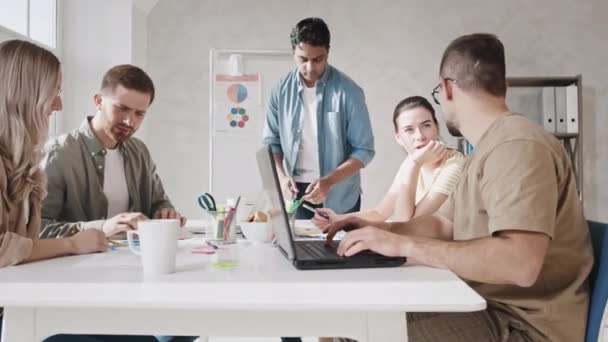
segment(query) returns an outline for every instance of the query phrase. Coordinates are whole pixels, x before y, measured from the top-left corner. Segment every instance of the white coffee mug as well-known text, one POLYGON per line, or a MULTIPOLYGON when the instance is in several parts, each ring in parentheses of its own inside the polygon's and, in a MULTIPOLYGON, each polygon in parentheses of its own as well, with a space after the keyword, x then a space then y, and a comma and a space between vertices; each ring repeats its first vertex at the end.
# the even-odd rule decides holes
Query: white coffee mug
POLYGON ((155 276, 173 273, 175 270, 180 224, 179 220, 169 219, 160 219, 158 220, 150 220, 138 222, 138 230, 127 231, 127 237, 129 248, 132 252, 140 256, 142 261, 144 276, 155 276), (139 236, 139 249, 135 249, 134 239, 134 235, 139 236))

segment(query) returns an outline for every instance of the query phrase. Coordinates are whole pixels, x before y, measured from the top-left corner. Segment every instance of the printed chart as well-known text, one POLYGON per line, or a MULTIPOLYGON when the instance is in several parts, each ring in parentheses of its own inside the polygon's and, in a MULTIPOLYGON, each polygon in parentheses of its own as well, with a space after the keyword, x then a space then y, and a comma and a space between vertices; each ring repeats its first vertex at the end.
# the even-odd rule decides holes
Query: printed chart
POLYGON ((263 115, 263 111, 261 107, 260 78, 259 74, 248 74, 240 76, 236 76, 223 74, 216 74, 214 80, 214 93, 215 103, 214 108, 213 133, 217 135, 220 134, 244 134, 249 135, 254 134, 258 134, 259 128, 264 119, 263 115))

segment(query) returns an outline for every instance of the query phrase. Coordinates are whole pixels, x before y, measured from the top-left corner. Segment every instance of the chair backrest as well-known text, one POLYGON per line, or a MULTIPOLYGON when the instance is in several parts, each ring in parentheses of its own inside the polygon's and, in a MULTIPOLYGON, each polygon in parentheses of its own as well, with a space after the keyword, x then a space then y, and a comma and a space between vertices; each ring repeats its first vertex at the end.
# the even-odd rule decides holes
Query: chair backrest
POLYGON ((591 273, 589 279, 591 294, 589 312, 586 335, 586 342, 597 342, 603 326, 603 317, 608 295, 608 224, 591 221, 588 222, 594 253, 594 265, 591 273))

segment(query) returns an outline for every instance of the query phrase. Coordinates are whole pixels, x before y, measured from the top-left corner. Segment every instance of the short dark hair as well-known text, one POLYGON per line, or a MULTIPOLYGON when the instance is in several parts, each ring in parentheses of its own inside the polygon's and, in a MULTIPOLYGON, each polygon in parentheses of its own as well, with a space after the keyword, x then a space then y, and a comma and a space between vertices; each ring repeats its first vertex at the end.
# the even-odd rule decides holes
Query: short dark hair
POLYGON ((466 90, 480 90, 495 96, 504 97, 506 94, 506 72, 504 46, 495 34, 477 33, 462 36, 452 41, 444 52, 441 62, 440 69, 440 76, 444 78, 450 78, 456 81, 459 87, 466 90))
POLYGON ((427 109, 431 113, 433 121, 437 127, 439 126, 436 117, 435 111, 433 107, 429 101, 425 98, 421 96, 410 96, 400 101, 397 105, 394 110, 393 117, 393 122, 396 133, 398 130, 397 119, 403 111, 420 107, 427 109))
POLYGON ((322 19, 315 17, 311 17, 302 20, 296 24, 296 25, 292 30, 290 36, 292 48, 295 51, 296 46, 302 43, 308 44, 314 46, 321 46, 327 48, 329 51, 330 45, 330 32, 327 25, 322 19))
POLYGON ((111 89, 112 93, 119 84, 127 89, 134 90, 150 95, 150 105, 153 101, 155 96, 155 90, 153 82, 146 72, 140 68, 129 64, 115 66, 106 72, 102 80, 101 89, 102 91, 111 89))

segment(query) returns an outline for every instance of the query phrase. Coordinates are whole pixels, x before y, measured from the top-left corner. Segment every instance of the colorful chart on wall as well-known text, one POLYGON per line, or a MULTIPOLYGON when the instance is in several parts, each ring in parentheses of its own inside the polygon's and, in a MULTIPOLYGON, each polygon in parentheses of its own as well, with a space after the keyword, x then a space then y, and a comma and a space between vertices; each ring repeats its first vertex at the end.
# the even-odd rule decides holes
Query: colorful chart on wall
POLYGON ((226 94, 230 101, 234 102, 235 103, 239 103, 243 102, 247 99, 248 91, 247 87, 244 85, 240 83, 234 83, 229 86, 227 90, 227 94, 226 94))
POLYGON ((208 172, 209 179, 207 191, 212 192, 217 201, 224 203, 228 198, 236 198, 239 194, 244 199, 255 199, 263 186, 257 170, 256 152, 262 147, 262 136, 270 94, 281 78, 294 68, 292 49, 275 50, 210 49, 209 70, 204 76, 209 84, 209 108, 201 108, 201 114, 206 120, 205 125, 193 125, 191 133, 208 136, 209 142, 208 155, 202 150, 201 155, 208 156, 208 172))
POLYGON ((264 123, 264 112, 260 102, 262 102, 260 88, 260 78, 259 74, 247 74, 239 76, 235 76, 226 74, 216 74, 214 80, 214 107, 213 134, 218 135, 229 134, 245 135, 258 134, 260 125, 264 123))

